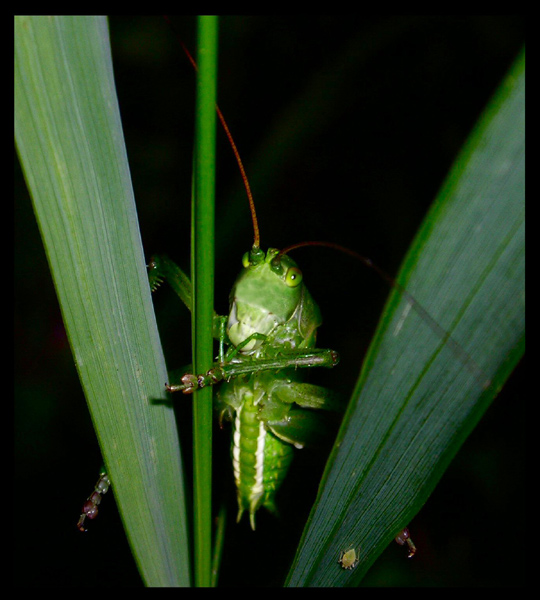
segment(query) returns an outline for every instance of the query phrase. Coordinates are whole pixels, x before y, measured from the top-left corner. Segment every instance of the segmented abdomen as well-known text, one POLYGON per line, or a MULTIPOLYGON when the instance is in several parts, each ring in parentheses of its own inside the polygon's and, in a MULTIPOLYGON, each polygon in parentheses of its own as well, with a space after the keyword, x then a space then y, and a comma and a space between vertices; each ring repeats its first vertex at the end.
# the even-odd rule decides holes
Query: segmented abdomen
POLYGON ((239 521, 245 509, 249 511, 251 527, 255 530, 255 513, 261 505, 271 511, 275 511, 274 497, 277 490, 286 475, 293 453, 293 447, 277 438, 265 428, 264 423, 258 419, 258 409, 254 402, 253 392, 244 390, 244 400, 240 407, 236 409, 233 431, 232 454, 234 474, 236 483, 239 509, 238 516, 239 521))

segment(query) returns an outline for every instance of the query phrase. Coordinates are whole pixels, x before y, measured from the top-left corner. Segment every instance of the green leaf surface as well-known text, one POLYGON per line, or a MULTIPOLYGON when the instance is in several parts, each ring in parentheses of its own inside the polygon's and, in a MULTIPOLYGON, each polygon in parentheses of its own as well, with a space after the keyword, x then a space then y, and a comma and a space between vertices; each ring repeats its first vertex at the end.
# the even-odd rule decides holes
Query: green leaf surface
POLYGON ((467 142, 408 253, 398 280, 412 296, 395 291, 389 300, 341 428, 287 581, 289 586, 355 586, 384 549, 421 508, 460 447, 524 353, 524 55, 519 58, 467 142), (344 570, 338 562, 341 552, 354 546, 360 564, 351 570, 344 570))
POLYGON ((180 451, 173 411, 163 402, 166 371, 152 306, 113 78, 107 22, 104 17, 21 17, 15 18, 15 132, 17 148, 34 207, 73 354, 131 548, 146 585, 189 585, 188 543, 180 451))

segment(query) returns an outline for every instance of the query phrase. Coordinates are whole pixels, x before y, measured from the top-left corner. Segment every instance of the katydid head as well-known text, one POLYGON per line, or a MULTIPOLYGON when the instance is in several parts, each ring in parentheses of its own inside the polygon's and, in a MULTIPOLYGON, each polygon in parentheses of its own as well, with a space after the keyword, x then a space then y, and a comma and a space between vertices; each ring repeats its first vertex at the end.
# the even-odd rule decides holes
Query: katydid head
POLYGON ((302 273, 293 259, 272 248, 265 253, 259 248, 254 246, 243 258, 243 268, 232 289, 230 297, 230 310, 227 331, 230 340, 236 347, 244 343, 241 352, 251 353, 257 350, 266 339, 270 342, 288 343, 292 347, 306 346, 314 342, 315 329, 321 324, 320 312, 303 283, 302 273))

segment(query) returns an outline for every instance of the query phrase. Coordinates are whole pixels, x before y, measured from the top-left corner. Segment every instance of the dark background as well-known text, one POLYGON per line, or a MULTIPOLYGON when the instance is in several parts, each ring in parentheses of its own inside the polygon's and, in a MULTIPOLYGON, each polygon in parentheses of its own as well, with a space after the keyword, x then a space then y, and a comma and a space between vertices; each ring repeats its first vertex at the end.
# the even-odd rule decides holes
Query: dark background
MULTIPOLYGON (((244 161, 252 185, 265 249, 315 239, 337 242, 365 254, 393 275, 468 134, 524 43, 523 17, 350 17, 225 17, 220 20, 219 101, 244 161)), ((111 494, 105 497, 99 517, 84 536, 75 529, 81 506, 99 475, 100 454, 70 352, 42 245, 20 169, 15 159, 15 469, 14 496, 15 586, 121 586, 141 584, 111 494)), ((515 586, 523 583, 524 507, 524 399, 521 364, 462 449, 410 528, 420 552, 409 562, 404 549, 392 544, 371 570, 366 585, 515 586)), ((194 75, 171 28, 159 17, 112 17, 110 24, 115 75, 145 253, 166 252, 185 268, 189 269, 189 215, 194 89, 194 75)), ((259 512, 257 533, 250 532, 247 519, 235 526, 234 493, 230 487, 227 432, 216 434, 216 505, 224 496, 230 503, 222 585, 280 585, 291 561, 324 464, 324 450, 297 452, 290 479, 280 493, 281 519, 259 512)), ((324 312, 318 345, 337 349, 343 357, 339 368, 316 376, 316 381, 348 394, 358 377, 359 349, 364 355, 389 289, 352 259, 321 248, 299 250, 293 257, 301 264, 307 285, 324 312)), ((239 173, 224 135, 218 131, 216 309, 225 314, 229 292, 244 253, 252 243, 251 222, 239 173)), ((190 362, 188 346, 177 341, 189 318, 180 302, 165 290, 154 298, 165 352, 170 368, 190 362)), ((191 17, 174 17, 175 26, 190 49, 195 47, 195 20, 191 17)))

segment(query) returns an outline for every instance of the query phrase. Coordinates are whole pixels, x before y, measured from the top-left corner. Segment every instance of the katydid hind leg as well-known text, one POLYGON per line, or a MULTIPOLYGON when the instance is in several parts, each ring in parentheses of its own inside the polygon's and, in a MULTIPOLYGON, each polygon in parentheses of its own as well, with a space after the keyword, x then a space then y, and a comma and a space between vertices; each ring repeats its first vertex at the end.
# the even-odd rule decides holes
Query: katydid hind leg
POLYGON ((306 446, 315 446, 323 443, 327 440, 332 429, 332 420, 337 427, 344 405, 339 395, 323 387, 301 382, 290 381, 283 385, 275 386, 272 392, 272 400, 261 410, 261 417, 266 423, 267 428, 278 438, 299 448, 306 446))
MULTIPOLYGON (((305 446, 314 447, 321 445, 328 439, 331 429, 329 426, 329 415, 318 412, 314 412, 296 409, 291 409, 287 421, 268 421, 266 425, 270 432, 282 441, 292 445, 299 449, 305 446)), ((337 425, 339 419, 335 419, 337 425)))
POLYGON ((335 392, 324 387, 303 382, 292 382, 279 386, 272 393, 277 395, 280 401, 286 404, 295 403, 304 408, 342 412, 344 408, 343 398, 335 392))

